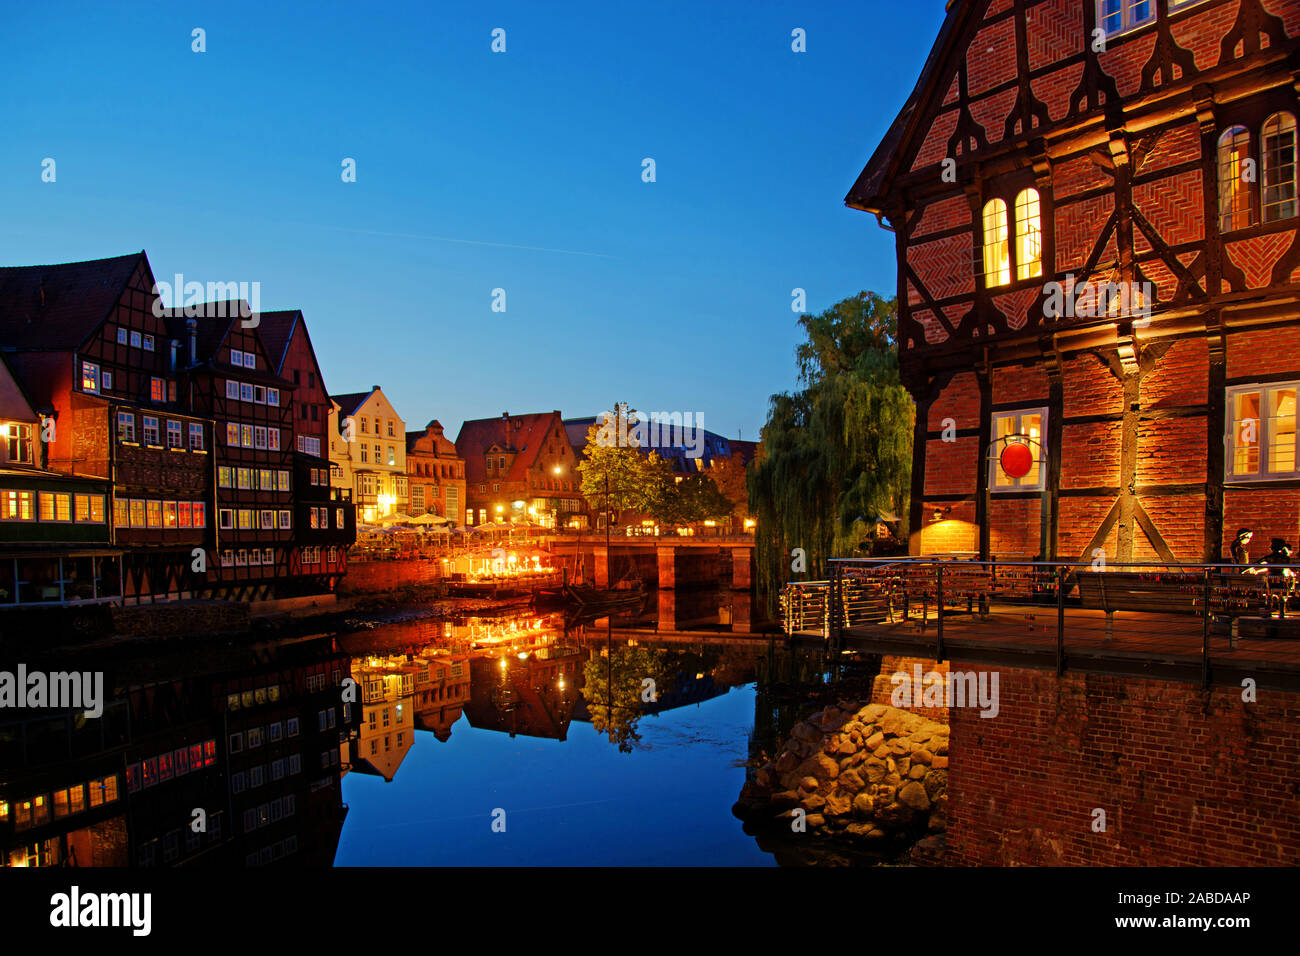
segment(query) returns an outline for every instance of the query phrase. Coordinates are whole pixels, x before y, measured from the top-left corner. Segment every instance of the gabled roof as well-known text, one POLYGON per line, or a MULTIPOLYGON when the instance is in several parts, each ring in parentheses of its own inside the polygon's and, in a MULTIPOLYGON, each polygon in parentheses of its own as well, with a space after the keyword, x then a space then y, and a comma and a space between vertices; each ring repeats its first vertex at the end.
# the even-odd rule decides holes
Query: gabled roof
POLYGON ((0 268, 0 344, 8 348, 56 351, 77 349, 108 317, 143 259, 148 269, 145 253, 141 251, 125 256, 68 263, 0 268))
POLYGON ((294 331, 301 318, 301 310, 281 310, 277 311, 259 313, 258 331, 268 355, 269 360, 274 371, 281 372, 294 331))
POLYGON ((436 419, 429 422, 424 431, 406 431, 406 444, 408 456, 412 454, 433 454, 440 457, 459 457, 455 444, 442 433, 442 427, 436 419))
POLYGON ((987 0, 948 0, 946 17, 914 89, 844 200, 847 206, 872 211, 881 210, 882 203, 898 170, 899 160, 909 152, 906 148, 928 112, 925 108, 935 96, 943 96, 947 89, 937 88, 946 75, 944 68, 956 39, 964 32, 964 26, 973 15, 987 6, 987 0))
POLYGON ((339 418, 345 418, 354 415, 358 409, 378 388, 374 388, 365 392, 350 393, 331 395, 331 399, 340 406, 339 418))
POLYGON ((39 419, 20 379, 16 376, 3 355, 0 355, 0 420, 21 423, 37 423, 39 419))
POLYGON ((468 482, 482 482, 486 480, 485 454, 494 446, 514 456, 507 475, 494 475, 494 479, 508 481, 526 481, 528 469, 535 464, 551 429, 561 414, 557 411, 519 415, 504 415, 500 418, 465 421, 455 442, 456 453, 465 460, 466 478, 468 482))

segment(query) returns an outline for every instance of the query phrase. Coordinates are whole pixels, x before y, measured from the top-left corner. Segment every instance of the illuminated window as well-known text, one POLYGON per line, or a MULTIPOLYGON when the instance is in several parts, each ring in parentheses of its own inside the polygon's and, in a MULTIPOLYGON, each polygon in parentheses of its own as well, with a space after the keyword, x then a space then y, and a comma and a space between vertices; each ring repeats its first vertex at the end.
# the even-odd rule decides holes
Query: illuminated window
POLYGON ((1233 481, 1300 477, 1300 470, 1297 466, 1297 393, 1300 383, 1290 382, 1267 385, 1242 386, 1229 390, 1227 404, 1227 439, 1228 445, 1227 480, 1233 481))
POLYGON ((1267 119, 1261 130, 1263 178, 1262 217, 1266 223, 1297 216, 1296 122, 1291 113, 1276 113, 1267 119))
POLYGON ((1112 36, 1153 21, 1156 15, 1156 5, 1154 0, 1097 0, 1097 23, 1107 36, 1112 36))
POLYGON ((1021 191, 1015 201, 1017 279, 1025 279, 1040 276, 1042 272, 1042 239, 1039 195, 1037 190, 1032 188, 1021 191))
MULTIPOLYGON (((985 283, 986 287, 994 287, 1010 283, 1010 259, 1006 203, 1001 199, 993 199, 984 205, 983 220, 983 262, 985 283)), ((504 468, 504 457, 500 464, 504 468)))
POLYGON ((226 430, 226 437, 227 445, 233 447, 238 447, 240 443, 240 428, 238 424, 234 423, 227 423, 226 430))
POLYGON ((993 416, 992 429, 993 440, 989 457, 989 484, 992 491, 1011 491, 1042 490, 1044 485, 1043 448, 1046 432, 1047 408, 1036 408, 997 413, 993 416), (1013 443, 1027 446, 1030 452, 1029 467, 1025 474, 1018 476, 1009 475, 1003 467, 1001 459, 1005 448, 1013 443))
POLYGON ((1250 191, 1249 186, 1251 161, 1250 154, 1250 134, 1245 126, 1232 126, 1221 135, 1218 146, 1220 231, 1227 232, 1248 227, 1252 224, 1250 191))
POLYGON ((13 423, 4 426, 5 452, 8 462, 33 464, 32 427, 26 424, 13 423))
POLYGON ((100 370, 98 365, 87 362, 82 362, 82 390, 89 393, 98 394, 100 387, 100 381, 99 376, 100 370))
POLYGON ((164 379, 157 377, 151 377, 150 381, 151 387, 151 399, 156 402, 162 402, 166 400, 166 389, 164 379))

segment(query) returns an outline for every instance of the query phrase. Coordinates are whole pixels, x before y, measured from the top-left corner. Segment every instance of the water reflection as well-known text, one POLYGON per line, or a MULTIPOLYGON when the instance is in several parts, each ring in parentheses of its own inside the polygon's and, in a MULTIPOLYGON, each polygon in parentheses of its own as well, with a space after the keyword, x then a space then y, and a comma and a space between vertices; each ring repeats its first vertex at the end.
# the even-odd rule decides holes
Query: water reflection
POLYGON ((58 712, 8 711, 0 725, 0 859, 7 865, 285 865, 466 863, 773 862, 728 812, 753 760, 761 760, 806 706, 770 689, 828 677, 820 661, 755 631, 752 598, 727 592, 650 593, 645 607, 598 621, 521 610, 402 621, 316 638, 158 651, 153 644, 78 652, 75 663, 50 661, 50 668, 103 669, 111 697, 100 720, 58 712), (506 841, 486 842, 488 827, 447 828, 437 821, 482 816, 493 803, 529 814, 506 841), (658 828, 662 838, 652 851, 638 841, 658 828), (589 834, 577 843, 558 834, 589 834), (622 795, 592 800, 592 792, 622 795))

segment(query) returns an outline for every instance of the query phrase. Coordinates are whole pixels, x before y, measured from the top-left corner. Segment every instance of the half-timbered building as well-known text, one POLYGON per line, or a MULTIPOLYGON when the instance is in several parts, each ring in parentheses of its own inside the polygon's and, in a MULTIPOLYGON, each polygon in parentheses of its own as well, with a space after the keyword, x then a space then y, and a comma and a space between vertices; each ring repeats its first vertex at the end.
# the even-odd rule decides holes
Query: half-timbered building
POLYGON ((209 555, 207 580, 211 594, 239 598, 267 598, 293 588, 294 541, 292 385, 277 375, 245 302, 216 302, 185 310, 203 313, 197 316, 176 312, 170 319, 173 337, 182 344, 187 356, 182 383, 188 409, 213 421, 213 453, 216 476, 213 554, 209 555))
POLYGON ((1219 561, 1239 526, 1295 544, 1300 527, 1300 464, 1296 407, 1300 378, 1300 233, 1296 149, 1300 60, 1300 4, 1289 0, 951 0, 943 27, 913 92, 845 200, 850 207, 871 212, 897 238, 900 368, 917 405, 911 506, 911 551, 1050 560, 1219 561))
POLYGON ((102 523, 114 545, 126 550, 121 570, 123 598, 129 602, 191 596, 205 583, 194 570, 193 550, 206 544, 211 483, 211 427, 201 418, 188 413, 177 391, 178 357, 157 303, 153 275, 145 253, 141 252, 121 257, 64 264, 0 268, 0 341, 13 374, 22 384, 40 421, 29 430, 37 463, 59 474, 112 482, 111 500, 74 496, 73 522, 102 523))
POLYGON ((290 573, 303 578, 303 585, 331 591, 346 571, 348 547, 356 540, 355 513, 351 489, 331 487, 329 430, 332 405, 303 315, 300 310, 261 312, 258 329, 275 372, 293 385, 293 454, 294 518, 296 547, 291 552, 290 573))

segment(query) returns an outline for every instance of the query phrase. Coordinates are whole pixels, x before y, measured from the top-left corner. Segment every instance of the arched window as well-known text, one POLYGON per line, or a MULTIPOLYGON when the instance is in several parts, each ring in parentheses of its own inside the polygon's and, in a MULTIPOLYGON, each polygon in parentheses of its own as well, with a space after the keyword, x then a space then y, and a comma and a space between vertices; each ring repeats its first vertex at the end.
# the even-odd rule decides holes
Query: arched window
POLYGON ((1248 227, 1252 224, 1249 182, 1255 179, 1251 174, 1250 137, 1248 129, 1243 126, 1232 126, 1221 135, 1218 147, 1220 232, 1227 232, 1248 227))
POLYGON ((1016 196, 1015 207, 1017 280, 1021 280, 1042 275, 1042 239, 1039 195, 1036 189, 1029 188, 1022 191, 1016 196))
POLYGON ((1263 176, 1262 217, 1266 223, 1297 216, 1296 120, 1291 113, 1279 112, 1269 117, 1263 125, 1261 133, 1263 176))
POLYGON ((986 288, 1008 284, 1010 280, 1010 262, 1009 237, 1006 202, 996 197, 985 204, 983 212, 983 263, 986 288))

